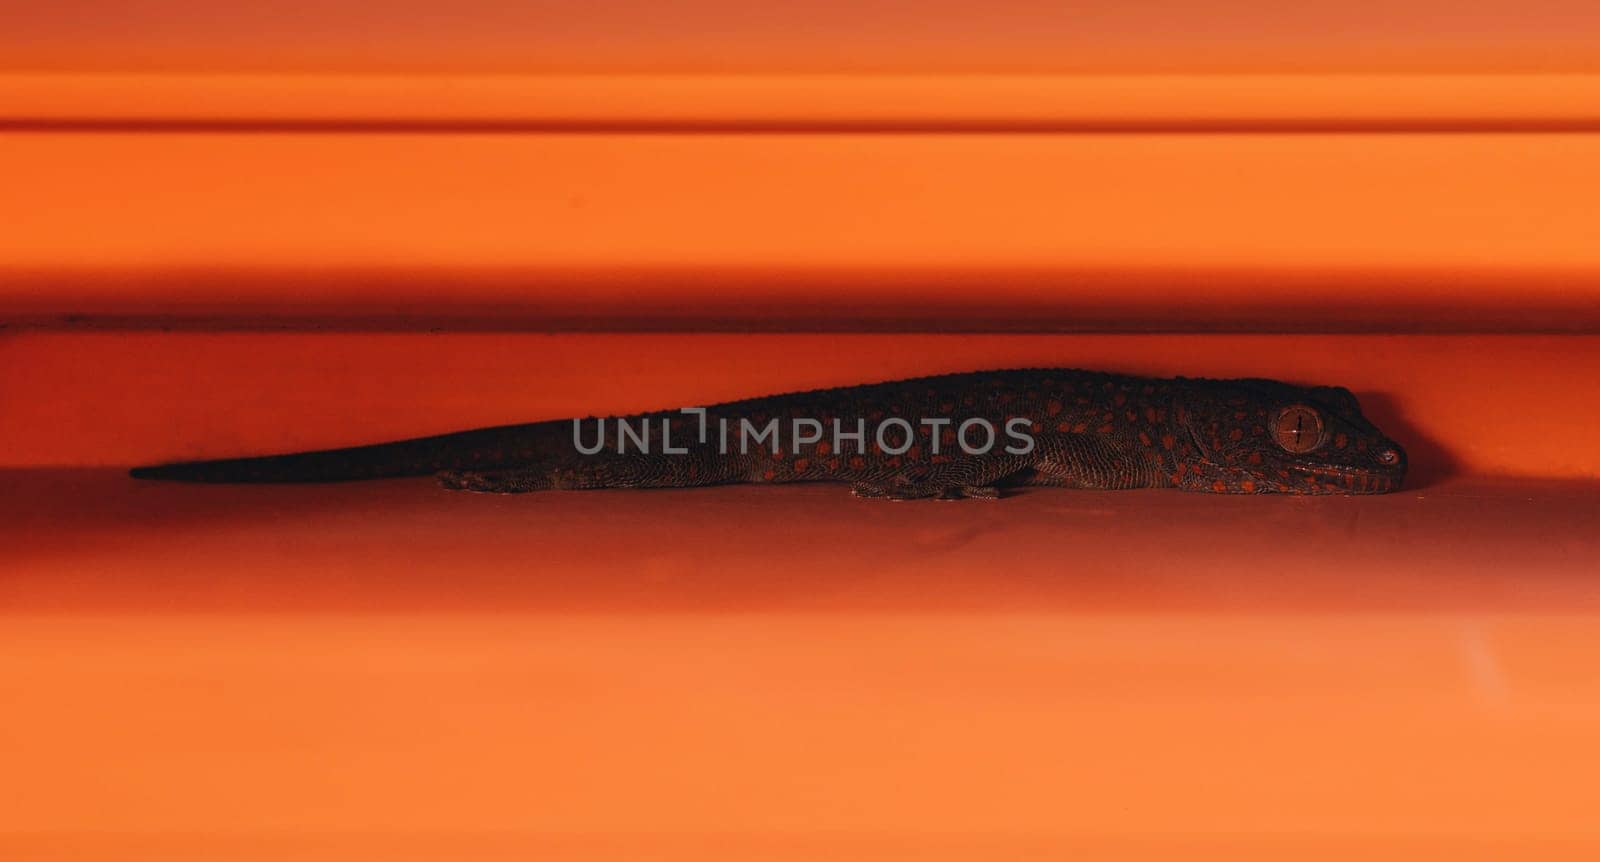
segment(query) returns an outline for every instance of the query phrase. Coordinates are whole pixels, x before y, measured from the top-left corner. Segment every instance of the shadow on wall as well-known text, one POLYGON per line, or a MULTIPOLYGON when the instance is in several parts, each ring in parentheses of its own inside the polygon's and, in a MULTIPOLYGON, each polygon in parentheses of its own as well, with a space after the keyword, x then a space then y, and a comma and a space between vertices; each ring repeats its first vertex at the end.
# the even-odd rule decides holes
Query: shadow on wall
POLYGON ((1600 277, 1588 269, 1535 271, 1507 266, 1441 276, 1422 269, 1367 267, 1309 271, 1292 267, 1006 267, 945 264, 860 266, 807 260, 801 265, 740 265, 476 266, 469 268, 406 266, 165 267, 142 273, 114 267, 40 270, 0 266, 0 316, 34 326, 249 331, 296 329, 348 332, 486 331, 491 332, 612 332, 1065 333, 1291 333, 1546 332, 1591 333, 1600 327, 1600 277))
POLYGON ((1460 474, 1461 470, 1458 458, 1446 447, 1433 438, 1423 433, 1407 420, 1394 399, 1389 394, 1373 392, 1357 392, 1357 396, 1365 416, 1379 428, 1403 446, 1409 461, 1408 475, 1404 487, 1409 490, 1423 489, 1460 474))

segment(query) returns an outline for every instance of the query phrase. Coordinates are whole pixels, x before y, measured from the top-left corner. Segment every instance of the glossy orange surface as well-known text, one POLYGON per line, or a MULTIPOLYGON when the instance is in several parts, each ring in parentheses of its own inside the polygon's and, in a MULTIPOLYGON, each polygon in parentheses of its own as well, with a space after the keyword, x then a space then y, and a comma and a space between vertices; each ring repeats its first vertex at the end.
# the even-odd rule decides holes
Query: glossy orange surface
POLYGON ((813 135, 22 133, 0 139, 8 193, 0 202, 0 310, 55 320, 72 314, 200 317, 503 322, 524 328, 633 326, 797 328, 1206 329, 1528 330, 1595 331, 1600 325, 1600 247, 1593 242, 1593 202, 1600 194, 1600 134, 813 135))
POLYGON ((406 73, 692 71, 729 74, 769 71, 874 72, 1147 72, 1290 71, 1514 72, 1596 70, 1600 14, 1586 0, 1355 0, 1286 4, 1272 0, 1177 0, 977 3, 972 0, 822 0, 751 3, 740 0, 683 0, 668 4, 631 0, 396 0, 377 10, 362 0, 230 0, 224 7, 195 0, 129 0, 110 13, 99 0, 7 1, 0 8, 0 65, 11 68, 81 71, 382 71, 406 73))
POLYGON ((459 497, 418 479, 323 487, 215 487, 136 483, 113 471, 8 472, 0 684, 8 698, 0 752, 15 780, 0 785, 0 848, 11 858, 983 859, 1088 854, 1100 858, 1492 858, 1508 852, 1574 860, 1598 847, 1587 786, 1597 764, 1596 613, 1597 498, 1591 485, 1465 481, 1385 497, 1313 499, 1035 490, 995 504, 872 505, 831 486, 459 497))
POLYGON ((4 744, 8 762, 31 782, 7 798, 0 848, 19 859, 635 859, 980 859, 1089 854, 1103 859, 1408 857, 1585 859, 1596 846, 1584 775, 1593 769, 1594 688, 1570 657, 1595 650, 1593 616, 1305 617, 1125 615, 1096 618, 1039 613, 982 615, 561 616, 532 614, 308 617, 168 615, 10 620, 0 675, 27 699, 10 710, 9 726, 37 741, 4 744))

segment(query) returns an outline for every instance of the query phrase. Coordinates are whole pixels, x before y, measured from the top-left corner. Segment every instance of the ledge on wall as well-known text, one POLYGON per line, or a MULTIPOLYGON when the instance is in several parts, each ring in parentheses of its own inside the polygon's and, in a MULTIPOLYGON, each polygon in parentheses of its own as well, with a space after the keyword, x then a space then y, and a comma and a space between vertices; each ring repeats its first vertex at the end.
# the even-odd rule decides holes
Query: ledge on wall
POLYGON ((425 478, 327 485, 213 486, 131 480, 120 470, 5 470, 4 519, 9 564, 3 608, 84 613, 153 611, 634 612, 1157 613, 1551 612, 1600 613, 1591 567, 1600 554, 1600 490, 1593 482, 1456 478, 1371 497, 1226 496, 1163 490, 1112 493, 1022 488, 998 502, 880 504, 854 499, 844 486, 823 484, 660 491, 477 495, 447 492, 425 478))
POLYGON ((0 202, 0 321, 44 326, 605 329, 791 329, 1073 331, 1600 331, 1600 254, 1592 240, 1592 203, 1600 189, 1599 76, 768 76, 476 77, 25 75, 0 75, 6 194, 0 202))

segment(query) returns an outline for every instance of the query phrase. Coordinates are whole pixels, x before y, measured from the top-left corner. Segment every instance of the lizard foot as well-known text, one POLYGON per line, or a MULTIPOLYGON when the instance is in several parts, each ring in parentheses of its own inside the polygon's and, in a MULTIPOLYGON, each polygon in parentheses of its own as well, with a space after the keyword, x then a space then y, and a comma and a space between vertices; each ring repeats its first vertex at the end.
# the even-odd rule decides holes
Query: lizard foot
POLYGON ((900 500, 917 499, 999 499, 1001 494, 997 484, 1027 466, 1026 462, 1016 457, 963 459, 931 467, 921 465, 871 482, 856 483, 852 489, 855 496, 863 498, 900 500))
POLYGON ((919 499, 951 500, 970 499, 999 500, 1000 490, 993 486, 937 486, 910 484, 883 485, 868 483, 854 483, 851 490, 855 497, 865 499, 877 499, 899 501, 919 499))
POLYGON ((548 476, 542 473, 527 471, 483 471, 449 470, 436 473, 437 480, 444 489, 484 493, 497 493, 501 494, 522 493, 550 488, 551 484, 548 476))

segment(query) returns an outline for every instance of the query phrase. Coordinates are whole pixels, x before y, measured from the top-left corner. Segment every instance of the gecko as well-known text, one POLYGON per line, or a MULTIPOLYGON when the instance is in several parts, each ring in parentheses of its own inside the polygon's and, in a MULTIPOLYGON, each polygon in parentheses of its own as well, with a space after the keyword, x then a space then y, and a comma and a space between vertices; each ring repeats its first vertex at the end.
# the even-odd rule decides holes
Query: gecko
POLYGON ((1157 378, 1060 368, 1031 368, 962 373, 789 393, 691 408, 500 426, 378 444, 279 455, 184 462, 133 468, 135 478, 207 482, 321 482, 435 474, 444 488, 495 493, 612 488, 683 488, 734 483, 847 482, 856 497, 885 500, 999 498, 1006 487, 1035 486, 1106 490, 1162 488, 1225 494, 1376 494, 1397 491, 1406 475, 1406 451, 1367 420, 1354 393, 1339 386, 1299 386, 1268 379, 1157 378))

